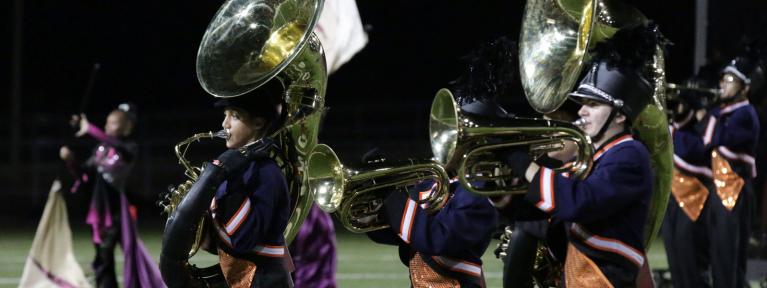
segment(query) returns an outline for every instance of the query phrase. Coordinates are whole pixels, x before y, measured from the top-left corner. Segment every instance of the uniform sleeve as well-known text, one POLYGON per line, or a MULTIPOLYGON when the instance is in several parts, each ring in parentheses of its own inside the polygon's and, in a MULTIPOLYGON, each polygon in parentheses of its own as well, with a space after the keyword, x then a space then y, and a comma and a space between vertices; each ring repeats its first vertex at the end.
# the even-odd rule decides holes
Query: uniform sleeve
POLYGON ((108 135, 102 130, 96 126, 89 123, 87 131, 88 135, 99 141, 106 143, 116 148, 121 154, 126 162, 131 162, 136 153, 137 148, 135 143, 129 142, 124 141, 119 138, 113 137, 108 135))
POLYGON ((711 146, 715 147, 720 146, 731 148, 747 145, 755 142, 758 136, 758 123, 751 114, 749 109, 742 108, 733 111, 731 115, 724 117, 717 123, 715 128, 716 132, 714 137, 711 142, 711 146))
POLYGON ((257 170, 258 176, 253 183, 245 186, 249 193, 232 193, 231 198, 226 200, 229 208, 222 211, 222 215, 216 217, 217 224, 226 235, 219 235, 221 239, 229 244, 235 251, 242 252, 250 251, 264 239, 269 229, 276 212, 281 207, 276 207, 280 193, 287 193, 284 177, 277 168, 267 166, 257 170))
POLYGON ((390 229, 380 229, 382 230, 377 230, 365 233, 372 241, 380 244, 395 245, 400 245, 403 243, 401 239, 396 236, 398 235, 393 234, 390 229))
POLYGON ((626 147, 616 147, 614 153, 620 153, 619 156, 614 156, 608 159, 603 159, 598 168, 593 171, 585 180, 567 178, 547 168, 541 168, 534 178, 525 197, 539 209, 565 221, 580 222, 593 221, 622 210, 630 204, 641 199, 651 188, 652 178, 652 173, 649 169, 649 160, 646 154, 642 154, 634 148, 626 147), (642 165, 642 158, 647 164, 642 165))
POLYGON ((693 159, 701 157, 705 157, 707 149, 703 142, 703 139, 693 129, 682 129, 673 131, 674 150, 674 154, 684 159, 693 159))
POLYGON ((486 197, 481 197, 470 194, 458 185, 453 196, 441 210, 432 215, 427 214, 423 208, 415 201, 406 196, 391 202, 396 209, 387 209, 391 226, 401 240, 407 243, 416 250, 427 254, 440 255, 460 253, 487 240, 496 225, 496 213, 495 209, 486 197))

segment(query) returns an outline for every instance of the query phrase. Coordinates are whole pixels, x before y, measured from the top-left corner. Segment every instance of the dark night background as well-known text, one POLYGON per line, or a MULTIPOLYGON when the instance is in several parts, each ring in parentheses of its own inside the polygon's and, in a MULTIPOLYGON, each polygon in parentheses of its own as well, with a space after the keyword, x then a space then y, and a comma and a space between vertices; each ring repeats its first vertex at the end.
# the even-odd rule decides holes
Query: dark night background
MULTIPOLYGON (((152 205, 160 191, 183 180, 183 173, 172 152, 172 145, 194 133, 220 129, 221 113, 212 108, 213 97, 206 94, 197 82, 194 65, 198 44, 209 21, 223 1, 83 1, 20 0, 3 2, 3 34, 7 40, 0 47, 0 88, 7 93, 0 108, 0 207, 1 223, 33 224, 39 216, 51 181, 57 176, 68 177, 58 157, 60 145, 70 145, 83 154, 95 143, 85 139, 75 139, 66 122, 70 114, 77 113, 93 65, 96 61, 102 65, 85 112, 96 125, 102 126, 107 113, 121 102, 130 101, 139 106, 139 123, 135 135, 141 150, 130 187, 143 215, 158 219, 159 209, 152 205), (21 95, 20 122, 12 121, 11 95, 15 77, 19 77, 21 95), (21 148, 14 151, 10 140, 13 125, 21 125, 21 148), (15 17, 21 15, 21 42, 14 39, 15 17), (13 70, 14 59, 20 60, 20 75, 13 70), (14 45, 19 43, 22 53, 15 53, 14 45)), ((329 78, 326 104, 329 108, 319 140, 334 147, 344 162, 353 163, 368 149, 379 146, 392 157, 429 157, 427 117, 433 95, 463 70, 459 58, 481 43, 503 35, 517 39, 525 1, 357 1, 369 39, 367 47, 329 78)), ((631 2, 659 25, 665 36, 673 42, 666 60, 668 81, 679 82, 693 73, 695 1, 637 1, 631 2)), ((739 49, 737 44, 741 36, 765 27, 767 1, 709 1, 708 49, 712 61, 728 61, 739 49)), ((217 155, 224 145, 215 143, 192 146, 203 158, 217 155)), ((73 217, 84 214, 84 202, 81 208, 69 210, 73 217)))

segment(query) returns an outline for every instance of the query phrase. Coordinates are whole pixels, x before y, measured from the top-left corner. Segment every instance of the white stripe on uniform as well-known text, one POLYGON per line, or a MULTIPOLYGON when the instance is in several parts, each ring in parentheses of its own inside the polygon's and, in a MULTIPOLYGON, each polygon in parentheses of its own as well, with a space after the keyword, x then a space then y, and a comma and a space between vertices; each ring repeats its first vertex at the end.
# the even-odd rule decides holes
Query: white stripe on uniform
POLYGON ((482 272, 481 266, 476 264, 465 261, 451 259, 446 257, 438 256, 431 256, 435 261, 442 266, 450 270, 467 274, 477 277, 481 276, 482 272))
POLYGON ((250 202, 249 198, 246 198, 234 215, 227 223, 225 226, 226 233, 231 236, 239 227, 245 220, 250 211, 251 202, 250 202))
POLYGON ((411 199, 408 199, 407 203, 406 203, 401 222, 399 235, 401 239, 403 239, 406 243, 410 243, 410 237, 412 226, 416 211, 417 203, 411 199))
POLYGON ((638 251, 632 247, 616 239, 607 238, 589 234, 589 233, 585 231, 577 224, 573 224, 571 230, 574 233, 585 241, 590 246, 597 249, 616 253, 621 255, 637 265, 641 267, 644 263, 644 256, 638 251))
POLYGON ((724 146, 719 146, 717 149, 722 155, 730 160, 739 160, 748 164, 749 164, 752 178, 754 178, 757 176, 757 172, 755 163, 755 159, 753 156, 743 153, 737 153, 730 150, 724 146))
POLYGON ((553 170, 548 168, 542 168, 540 175, 540 199, 536 206, 540 209, 547 212, 551 211, 555 207, 554 198, 554 187, 555 175, 553 170))
POLYGON ((258 245, 252 250, 257 254, 262 256, 273 257, 280 257, 284 256, 285 252, 285 246, 280 246, 258 245))

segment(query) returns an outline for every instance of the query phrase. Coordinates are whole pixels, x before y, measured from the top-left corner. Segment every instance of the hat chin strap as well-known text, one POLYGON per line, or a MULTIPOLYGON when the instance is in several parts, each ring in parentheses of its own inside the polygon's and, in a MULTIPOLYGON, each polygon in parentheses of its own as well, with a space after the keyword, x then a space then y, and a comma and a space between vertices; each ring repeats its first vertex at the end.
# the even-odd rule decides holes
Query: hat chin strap
POLYGON ((602 126, 599 131, 592 139, 593 142, 598 142, 603 138, 604 134, 609 126, 609 123, 611 123, 616 115, 616 108, 612 107, 611 111, 605 122, 603 122, 602 126))

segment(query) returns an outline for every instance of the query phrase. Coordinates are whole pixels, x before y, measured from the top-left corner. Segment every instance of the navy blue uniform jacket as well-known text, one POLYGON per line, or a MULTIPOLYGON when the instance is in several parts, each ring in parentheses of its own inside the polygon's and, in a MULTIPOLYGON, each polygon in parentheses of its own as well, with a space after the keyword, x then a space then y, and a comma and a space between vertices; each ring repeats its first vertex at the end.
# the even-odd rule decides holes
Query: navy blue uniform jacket
POLYGON ((594 155, 594 165, 589 176, 583 180, 573 179, 544 167, 537 172, 525 197, 539 209, 565 222, 569 241, 579 251, 595 262, 608 280, 616 286, 634 285, 637 274, 645 260, 643 240, 649 202, 652 191, 653 175, 650 164, 650 156, 644 145, 627 134, 621 134, 606 142, 594 155))
POLYGON ((443 208, 437 213, 430 215, 412 199, 423 199, 436 188, 436 183, 429 181, 424 181, 412 189, 409 197, 403 193, 395 191, 386 201, 388 218, 391 228, 367 233, 369 237, 376 242, 400 246, 400 258, 406 265, 411 257, 417 252, 423 257, 425 262, 438 273, 460 280, 469 278, 469 282, 477 283, 477 279, 482 277, 481 258, 489 245, 491 234, 495 228, 497 219, 496 210, 486 197, 477 196, 467 191, 456 181, 450 184, 450 189, 453 193, 443 208))

